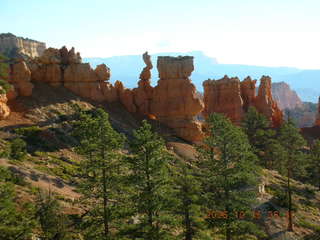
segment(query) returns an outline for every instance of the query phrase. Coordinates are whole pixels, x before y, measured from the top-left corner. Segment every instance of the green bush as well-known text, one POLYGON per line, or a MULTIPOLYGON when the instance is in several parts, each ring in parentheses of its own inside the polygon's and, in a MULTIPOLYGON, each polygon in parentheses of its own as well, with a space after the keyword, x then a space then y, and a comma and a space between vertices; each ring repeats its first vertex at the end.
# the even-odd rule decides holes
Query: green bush
POLYGON ((0 94, 4 94, 8 92, 12 87, 12 85, 11 85, 5 80, 0 79, 0 87, 1 85, 2 89, 0 89, 0 94))
POLYGON ((27 152, 26 149, 27 145, 25 141, 20 138, 17 138, 13 140, 10 147, 10 156, 13 160, 14 159, 20 160, 24 158, 27 152))
POLYGON ((27 183, 24 178, 24 177, 19 174, 20 173, 15 173, 11 171, 9 171, 11 170, 2 166, 0 166, 0 182, 10 182, 17 185, 23 186, 27 185, 27 183))
POLYGON ((15 129, 15 133, 24 137, 25 137, 28 142, 30 141, 33 142, 39 140, 39 135, 41 131, 42 131, 40 127, 36 126, 32 126, 30 127, 26 127, 15 129))

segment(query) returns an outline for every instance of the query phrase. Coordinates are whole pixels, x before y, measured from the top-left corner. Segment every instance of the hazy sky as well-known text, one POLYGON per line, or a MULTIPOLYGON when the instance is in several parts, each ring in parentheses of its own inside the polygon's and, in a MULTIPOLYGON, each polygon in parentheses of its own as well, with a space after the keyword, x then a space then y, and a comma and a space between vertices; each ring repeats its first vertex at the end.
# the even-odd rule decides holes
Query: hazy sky
POLYGON ((0 0, 0 32, 10 32, 16 35, 30 38, 46 42, 48 47, 74 46, 79 51, 83 57, 104 57, 120 55, 140 54, 147 50, 151 53, 174 51, 187 51, 200 50, 209 56, 216 57, 220 63, 232 63, 271 66, 290 66, 304 68, 320 68, 320 0, 314 0, 111 0, 0 0))

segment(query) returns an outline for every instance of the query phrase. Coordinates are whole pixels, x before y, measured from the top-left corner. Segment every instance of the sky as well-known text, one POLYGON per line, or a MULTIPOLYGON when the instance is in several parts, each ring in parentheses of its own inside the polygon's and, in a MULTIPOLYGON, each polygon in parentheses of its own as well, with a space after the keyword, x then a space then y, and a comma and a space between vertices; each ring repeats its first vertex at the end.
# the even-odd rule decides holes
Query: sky
POLYGON ((285 66, 309 69, 320 69, 320 0, 314 0, 111 0, 0 0, 0 33, 10 32, 17 35, 45 42, 50 47, 74 46, 81 53, 81 57, 104 57, 141 54, 146 51, 150 53, 203 51, 206 55, 217 59, 219 63, 236 64, 244 64, 266 66, 285 66))

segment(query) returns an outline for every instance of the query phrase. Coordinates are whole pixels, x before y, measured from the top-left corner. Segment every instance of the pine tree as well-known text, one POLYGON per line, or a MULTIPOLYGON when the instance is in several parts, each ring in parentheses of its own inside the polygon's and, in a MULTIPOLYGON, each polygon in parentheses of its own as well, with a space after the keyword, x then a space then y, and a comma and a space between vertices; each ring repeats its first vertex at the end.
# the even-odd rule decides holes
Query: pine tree
POLYGON ((36 203, 36 216, 40 224, 41 230, 42 230, 41 239, 48 240, 64 240, 68 239, 68 220, 64 214, 62 213, 60 205, 57 200, 53 197, 52 193, 46 194, 39 192, 37 196, 36 203))
POLYGON ((115 220, 120 196, 119 192, 121 188, 120 184, 121 172, 121 155, 120 151, 124 142, 124 137, 115 131, 110 124, 107 113, 101 109, 91 112, 80 112, 80 119, 75 125, 75 130, 74 135, 78 137, 80 141, 80 145, 78 151, 87 157, 81 164, 82 177, 79 189, 83 196, 84 201, 90 206, 89 213, 85 220, 88 227, 87 236, 89 239, 102 235, 104 240, 112 239, 113 234, 111 232, 112 224, 115 220), (100 223, 103 223, 103 231, 100 231, 100 223))
POLYGON ((151 125, 144 120, 141 127, 134 131, 132 140, 130 144, 133 156, 129 159, 131 173, 130 177, 132 184, 133 192, 131 196, 134 212, 134 216, 137 220, 135 226, 136 237, 148 240, 170 239, 170 233, 174 231, 167 226, 170 225, 170 216, 169 212, 170 202, 170 180, 168 172, 170 157, 166 150, 164 142, 158 135, 152 132, 151 125))
POLYGON ((311 147, 311 158, 310 167, 309 171, 311 172, 311 178, 314 179, 313 182, 318 188, 320 191, 320 140, 315 140, 311 147))
POLYGON ((255 225, 248 220, 248 215, 250 211, 250 207, 254 202, 258 175, 256 163, 257 159, 253 152, 246 136, 240 128, 233 125, 230 120, 219 114, 213 114, 207 119, 208 131, 208 136, 205 138, 203 146, 198 147, 199 154, 198 158, 203 191, 203 201, 208 211, 214 213, 209 215, 207 219, 209 224, 221 231, 225 236, 227 240, 233 239, 231 237, 237 235, 239 236, 251 233, 257 234, 259 231, 255 225), (239 218, 239 212, 245 214, 247 217, 243 219, 239 218), (220 214, 216 214, 217 210, 220 214))
POLYGON ((6 170, 0 167, 0 239, 12 240, 23 239, 29 239, 32 233, 32 230, 35 226, 35 221, 32 216, 34 212, 33 207, 29 204, 18 205, 15 201, 16 196, 15 191, 14 185, 10 181, 10 173, 6 170))
POLYGON ((272 163, 268 162, 273 160, 265 157, 266 152, 267 152, 276 144, 278 143, 274 140, 276 133, 274 130, 270 129, 270 123, 266 117, 258 112, 254 107, 250 107, 243 121, 242 125, 244 130, 248 137, 250 143, 253 148, 254 152, 260 159, 261 165, 265 167, 265 168, 269 168, 272 163))
POLYGON ((174 206, 174 213, 180 217, 181 217, 182 227, 184 230, 182 236, 185 240, 200 239, 198 240, 211 239, 209 236, 206 236, 203 230, 205 229, 204 222, 204 213, 201 208, 200 196, 201 192, 200 182, 197 178, 196 173, 196 167, 192 165, 192 162, 185 159, 178 159, 175 165, 176 165, 174 177, 175 194, 174 196, 177 202, 174 206))
POLYGON ((7 81, 9 69, 8 64, 6 62, 7 59, 3 56, 0 53, 0 94, 3 94, 9 91, 12 87, 7 81))
POLYGON ((290 180, 295 176, 293 176, 294 170, 299 168, 299 158, 301 158, 301 152, 302 148, 307 144, 292 121, 288 120, 290 121, 284 123, 280 129, 279 134, 279 140, 286 152, 287 159, 286 160, 285 165, 287 172, 287 181, 288 203, 288 210, 289 214, 288 219, 288 231, 293 231, 293 227, 292 206, 292 193, 291 184, 290 180))

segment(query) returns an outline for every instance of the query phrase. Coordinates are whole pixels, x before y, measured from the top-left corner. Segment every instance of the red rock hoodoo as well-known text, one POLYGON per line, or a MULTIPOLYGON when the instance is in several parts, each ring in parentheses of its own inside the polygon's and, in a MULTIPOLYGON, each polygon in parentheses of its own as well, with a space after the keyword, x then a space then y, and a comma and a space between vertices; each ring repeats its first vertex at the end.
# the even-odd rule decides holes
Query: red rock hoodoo
POLYGON ((151 103, 151 114, 155 116, 159 121, 174 129, 178 136, 186 140, 193 142, 202 141, 203 135, 201 128, 201 124, 195 120, 195 116, 201 112, 203 108, 203 104, 196 94, 196 89, 189 78, 194 68, 193 61, 193 57, 186 56, 184 57, 158 57, 157 67, 159 72, 159 78, 158 85, 155 87, 151 103))
POLYGON ((203 113, 205 117, 214 112, 223 113, 236 124, 240 124, 241 121, 245 113, 250 106, 254 106, 259 112, 263 114, 272 121, 274 127, 278 127, 283 122, 283 116, 281 111, 278 107, 276 102, 273 100, 271 90, 271 77, 263 76, 260 81, 261 81, 257 97, 255 94, 255 87, 256 81, 248 77, 241 82, 238 78, 230 78, 226 76, 219 80, 208 80, 203 83, 204 91, 204 99, 205 107, 203 113))

